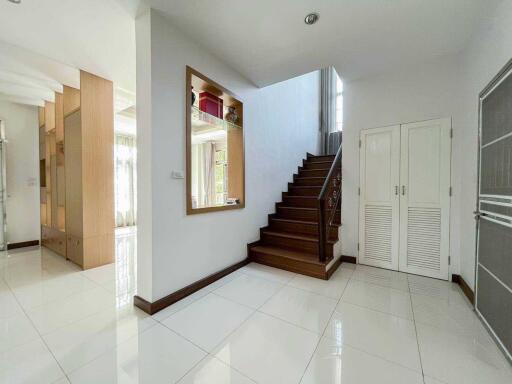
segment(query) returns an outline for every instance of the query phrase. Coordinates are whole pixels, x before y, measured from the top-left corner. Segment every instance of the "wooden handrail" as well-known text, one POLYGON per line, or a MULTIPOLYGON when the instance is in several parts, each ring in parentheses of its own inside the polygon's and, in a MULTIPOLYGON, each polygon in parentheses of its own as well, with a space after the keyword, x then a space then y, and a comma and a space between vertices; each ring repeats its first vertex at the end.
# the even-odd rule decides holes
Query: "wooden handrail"
POLYGON ((319 239, 318 243, 319 259, 322 263, 326 261, 326 254, 325 249, 328 238, 328 233, 327 229, 332 223, 338 204, 341 194, 341 165, 342 147, 341 144, 322 187, 317 201, 318 213, 318 235, 319 239), (328 210, 326 213, 326 202, 328 202, 328 210))

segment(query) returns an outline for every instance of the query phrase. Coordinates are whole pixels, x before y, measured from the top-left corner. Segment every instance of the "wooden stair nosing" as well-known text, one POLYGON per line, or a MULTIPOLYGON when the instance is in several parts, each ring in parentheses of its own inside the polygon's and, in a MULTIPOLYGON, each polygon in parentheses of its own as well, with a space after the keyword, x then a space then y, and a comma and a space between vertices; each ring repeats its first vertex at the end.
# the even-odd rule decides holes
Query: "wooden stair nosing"
MULTIPOLYGON (((269 225, 260 229, 261 232, 271 236, 280 237, 290 239, 314 243, 318 243, 318 236, 310 236, 302 234, 296 234, 285 232, 276 231, 269 228, 269 225)), ((330 245, 334 245, 336 241, 328 239, 326 243, 330 245)))
MULTIPOLYGON (((272 220, 284 222, 288 222, 296 224, 313 225, 317 226, 318 225, 318 221, 305 220, 288 218, 281 217, 277 216, 277 214, 273 213, 275 214, 269 214, 269 220, 272 220)), ((335 228, 341 226, 340 224, 331 224, 330 227, 335 228)), ((294 207, 289 207, 292 208, 294 207)))

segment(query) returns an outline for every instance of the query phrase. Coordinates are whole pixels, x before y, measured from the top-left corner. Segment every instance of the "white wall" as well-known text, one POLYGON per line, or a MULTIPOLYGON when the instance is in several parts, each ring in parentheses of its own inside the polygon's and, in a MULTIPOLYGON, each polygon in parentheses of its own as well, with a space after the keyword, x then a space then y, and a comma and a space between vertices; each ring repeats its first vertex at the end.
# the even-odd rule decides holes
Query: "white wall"
POLYGON ((200 279, 246 258, 246 244, 259 238, 259 227, 266 225, 268 213, 274 212, 274 203, 278 202, 306 152, 316 153, 318 148, 319 106, 319 76, 317 72, 261 89, 257 88, 242 76, 181 34, 159 13, 151 11, 150 15, 145 15, 138 19, 136 26, 137 38, 137 76, 138 154, 139 172, 146 172, 145 181, 139 178, 138 189, 139 208, 138 277, 139 286, 138 295, 149 301, 154 301, 200 279), (171 179, 171 170, 185 170, 185 68, 187 64, 236 93, 244 103, 245 154, 246 160, 246 209, 187 216, 185 209, 185 180, 171 179))
POLYGON ((7 144, 6 170, 7 174, 7 239, 8 243, 14 243, 40 239, 39 154, 39 141, 38 114, 37 107, 16 104, 0 100, 0 120, 4 121, 5 125, 7 144))
POLYGON ((452 182, 454 187, 454 196, 451 203, 452 213, 450 251, 452 258, 452 270, 459 270, 459 232, 458 217, 460 217, 459 202, 460 198, 456 175, 460 174, 460 165, 458 161, 460 149, 458 145, 459 132, 462 130, 457 97, 455 97, 459 83, 459 56, 444 56, 430 62, 407 68, 398 68, 393 71, 351 82, 344 82, 344 127, 343 138, 342 245, 344 255, 357 256, 359 213, 359 149, 358 145, 360 130, 390 125, 438 118, 451 117, 454 131, 453 150, 452 182))
POLYGON ((361 129, 441 117, 452 117, 454 136, 452 144, 452 183, 454 195, 451 202, 450 251, 452 258, 451 273, 460 274, 470 286, 474 288, 475 246, 475 224, 472 213, 476 207, 477 171, 478 100, 479 93, 512 56, 512 0, 503 0, 489 18, 483 18, 481 27, 472 38, 469 45, 463 52, 406 68, 398 68, 389 72, 351 82, 345 82, 344 101, 345 118, 343 144, 343 183, 342 233, 343 255, 357 255, 358 227, 358 203, 357 188, 359 184, 359 160, 358 137, 361 129))

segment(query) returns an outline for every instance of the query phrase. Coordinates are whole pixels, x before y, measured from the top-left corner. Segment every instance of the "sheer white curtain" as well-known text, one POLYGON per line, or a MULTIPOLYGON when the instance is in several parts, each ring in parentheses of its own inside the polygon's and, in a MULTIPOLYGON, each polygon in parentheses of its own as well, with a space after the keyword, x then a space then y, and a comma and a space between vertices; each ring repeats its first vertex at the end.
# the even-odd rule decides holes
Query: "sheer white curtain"
POLYGON ((115 200, 116 222, 116 227, 135 226, 137 219, 137 206, 136 185, 137 181, 136 168, 136 140, 134 136, 116 134, 115 139, 115 200))
POLYGON ((193 207, 206 207, 216 205, 215 186, 215 143, 210 142, 209 142, 192 145, 192 203, 193 207))

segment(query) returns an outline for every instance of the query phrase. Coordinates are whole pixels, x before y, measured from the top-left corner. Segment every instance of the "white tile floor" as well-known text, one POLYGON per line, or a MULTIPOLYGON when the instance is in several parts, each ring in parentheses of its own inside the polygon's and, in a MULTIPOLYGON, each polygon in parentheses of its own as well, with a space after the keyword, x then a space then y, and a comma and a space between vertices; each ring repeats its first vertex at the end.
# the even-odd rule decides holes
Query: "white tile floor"
POLYGON ((121 233, 117 238, 117 263, 84 272, 48 250, 37 248, 0 254, 0 383, 90 383, 99 384, 120 383, 241 384, 256 383, 353 384, 358 383, 401 384, 512 383, 512 369, 479 322, 459 288, 451 283, 362 266, 343 265, 327 282, 255 264, 249 265, 151 317, 133 307, 132 298, 136 289, 134 256, 135 238, 134 234, 121 233))

